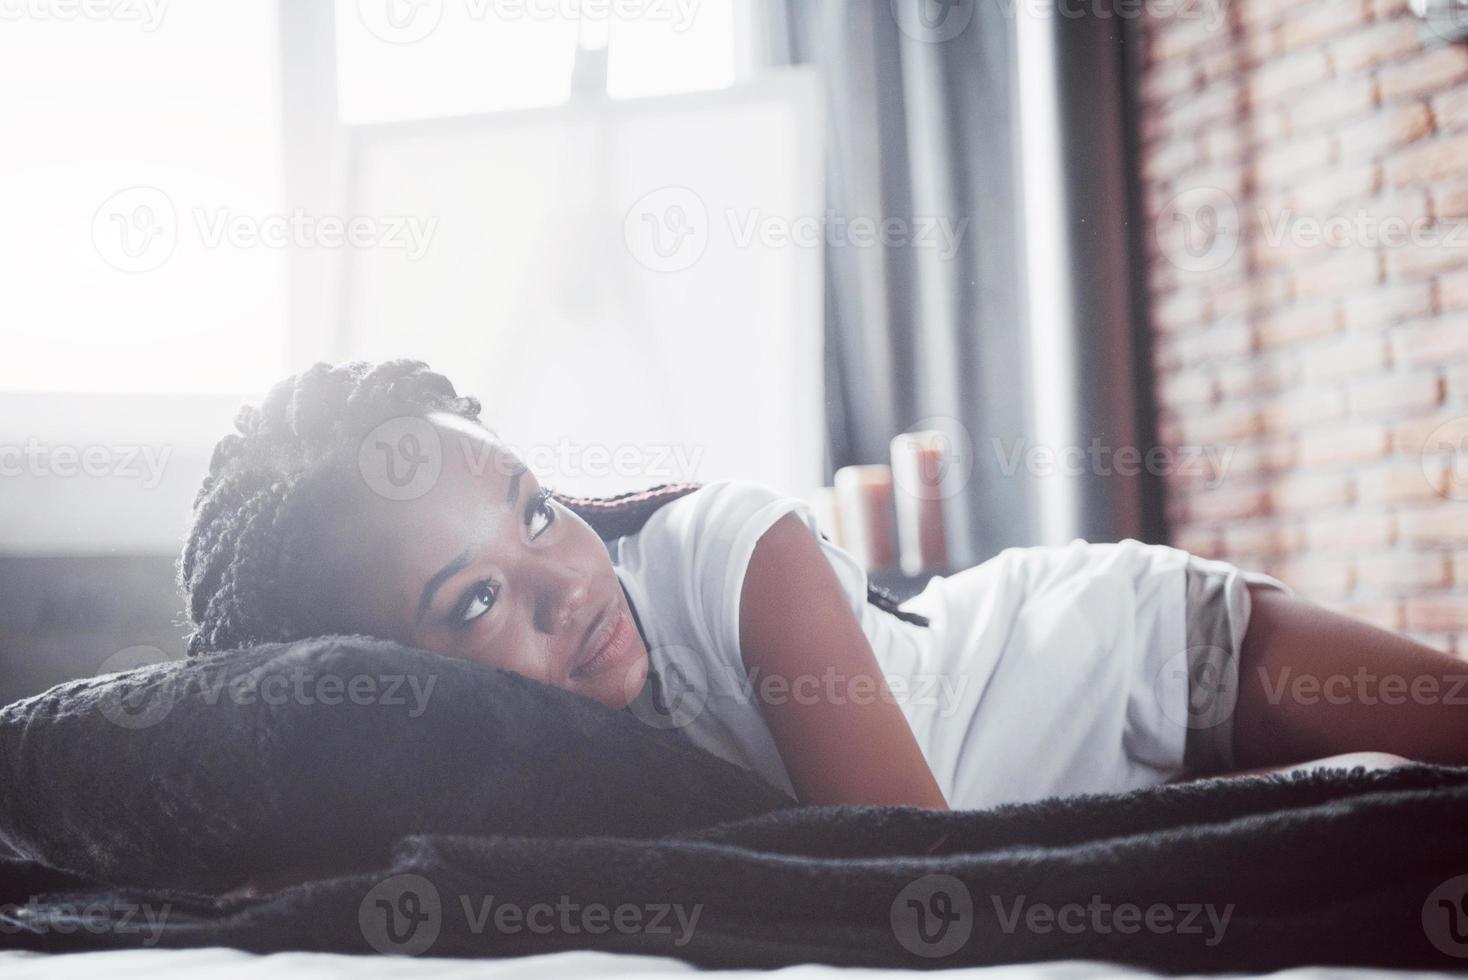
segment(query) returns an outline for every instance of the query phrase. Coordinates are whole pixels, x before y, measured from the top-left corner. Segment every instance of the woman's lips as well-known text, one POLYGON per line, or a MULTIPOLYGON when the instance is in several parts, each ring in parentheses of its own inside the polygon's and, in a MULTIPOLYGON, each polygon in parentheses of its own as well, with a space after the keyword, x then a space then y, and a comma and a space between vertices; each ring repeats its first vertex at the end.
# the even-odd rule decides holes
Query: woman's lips
POLYGON ((599 673, 619 665, 628 659, 634 648, 634 632, 630 617, 625 609, 619 609, 599 631, 590 648, 594 651, 591 656, 571 671, 571 677, 579 679, 599 673))

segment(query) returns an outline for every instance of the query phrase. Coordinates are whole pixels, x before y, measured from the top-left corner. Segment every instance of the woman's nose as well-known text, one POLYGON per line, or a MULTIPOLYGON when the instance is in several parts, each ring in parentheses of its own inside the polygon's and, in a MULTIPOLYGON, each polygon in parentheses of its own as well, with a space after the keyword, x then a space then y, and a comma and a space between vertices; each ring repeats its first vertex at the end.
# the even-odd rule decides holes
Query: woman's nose
POLYGON ((587 575, 568 569, 562 569, 551 575, 542 583, 540 601, 537 605, 537 627, 542 633, 551 634, 558 633, 577 622, 586 611, 586 607, 592 599, 591 583, 587 575))

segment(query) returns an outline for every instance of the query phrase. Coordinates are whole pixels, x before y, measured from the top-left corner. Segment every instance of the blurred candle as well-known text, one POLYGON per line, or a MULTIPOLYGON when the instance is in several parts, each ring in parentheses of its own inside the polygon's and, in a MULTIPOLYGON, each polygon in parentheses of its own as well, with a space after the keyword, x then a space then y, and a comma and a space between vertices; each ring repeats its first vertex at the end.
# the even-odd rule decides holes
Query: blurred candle
POLYGON ((893 482, 891 466, 874 464, 843 467, 836 471, 834 479, 839 523, 845 548, 859 560, 869 572, 888 569, 895 565, 893 513, 893 482))
POLYGON ((840 547, 846 548, 842 537, 835 489, 831 487, 820 487, 813 490, 806 496, 819 529, 830 541, 840 547))
POLYGON ((914 576, 925 570, 944 568, 948 562, 944 513, 944 479, 950 460, 944 458, 948 442, 945 434, 934 429, 897 435, 891 442, 891 458, 895 486, 894 497, 897 537, 901 568, 904 574, 914 576))

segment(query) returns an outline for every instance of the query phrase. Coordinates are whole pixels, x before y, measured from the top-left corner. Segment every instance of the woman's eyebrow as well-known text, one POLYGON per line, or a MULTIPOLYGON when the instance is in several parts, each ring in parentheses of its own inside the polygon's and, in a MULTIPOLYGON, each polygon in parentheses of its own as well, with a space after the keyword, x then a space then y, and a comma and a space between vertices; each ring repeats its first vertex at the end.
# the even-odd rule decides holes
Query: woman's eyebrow
POLYGON ((432 576, 425 585, 420 598, 415 619, 415 626, 420 624, 431 604, 432 598, 442 584, 467 566, 471 560, 471 547, 466 547, 463 551, 432 576))

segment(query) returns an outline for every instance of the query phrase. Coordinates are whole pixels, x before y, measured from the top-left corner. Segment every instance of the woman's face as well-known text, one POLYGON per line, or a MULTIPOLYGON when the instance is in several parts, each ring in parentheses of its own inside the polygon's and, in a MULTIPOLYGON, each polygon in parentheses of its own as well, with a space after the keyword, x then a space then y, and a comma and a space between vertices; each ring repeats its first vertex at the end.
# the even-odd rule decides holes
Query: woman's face
MULTIPOLYGON (((372 500, 368 520, 376 532, 356 541, 355 560, 384 566, 387 575, 350 576, 367 584, 344 598, 353 622, 368 624, 363 631, 424 649, 512 671, 617 708, 624 707, 643 689, 649 657, 603 543, 588 523, 544 494, 537 478, 483 429, 447 413, 428 417, 436 433, 443 466, 430 490, 413 500, 372 500)), ((362 465, 375 465, 367 454, 362 465)))

